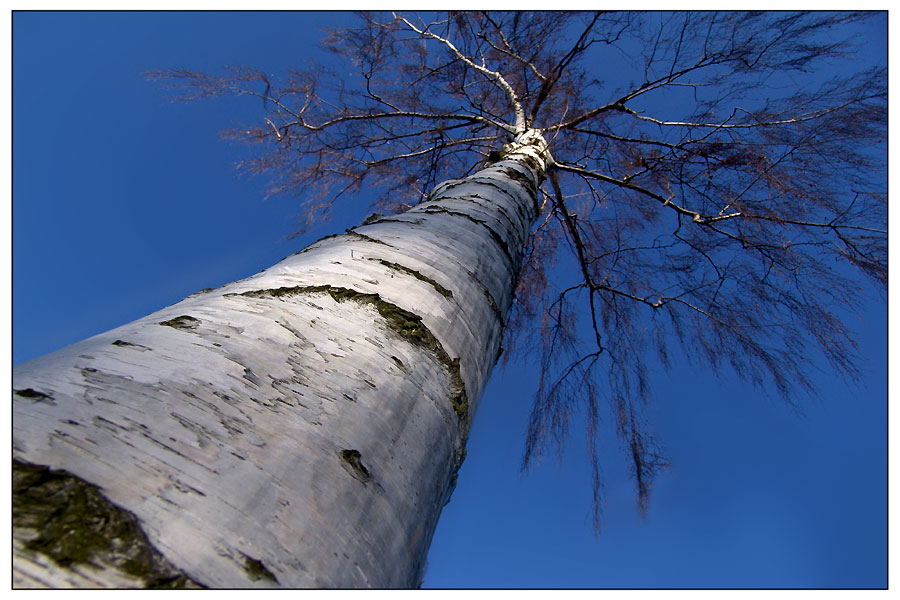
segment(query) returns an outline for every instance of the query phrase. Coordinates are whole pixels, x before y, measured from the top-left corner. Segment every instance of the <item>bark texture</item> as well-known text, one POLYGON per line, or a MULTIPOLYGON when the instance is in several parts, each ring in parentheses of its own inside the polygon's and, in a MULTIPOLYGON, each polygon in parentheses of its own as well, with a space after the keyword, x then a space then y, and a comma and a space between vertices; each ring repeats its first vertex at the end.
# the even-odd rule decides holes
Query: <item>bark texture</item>
POLYGON ((550 160, 541 136, 526 132, 507 147, 505 158, 465 179, 440 183, 427 201, 400 215, 384 218, 318 242, 255 276, 195 295, 144 318, 16 367, 13 379, 15 488, 14 507, 14 584, 18 586, 411 587, 421 583, 428 547, 439 515, 453 489, 472 416, 498 354, 504 320, 511 304, 523 246, 537 214, 536 189, 550 160), (63 513, 59 507, 76 505, 82 513, 63 513), (103 529, 111 520, 129 525, 103 529))

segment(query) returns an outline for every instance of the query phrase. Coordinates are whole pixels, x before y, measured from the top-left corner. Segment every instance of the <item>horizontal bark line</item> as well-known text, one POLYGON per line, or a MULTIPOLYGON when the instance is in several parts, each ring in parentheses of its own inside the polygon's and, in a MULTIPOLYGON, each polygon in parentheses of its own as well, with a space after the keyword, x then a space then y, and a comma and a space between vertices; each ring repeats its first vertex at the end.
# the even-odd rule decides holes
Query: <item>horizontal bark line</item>
MULTIPOLYGON (((491 238, 501 250, 515 271, 517 263, 510 251, 508 243, 504 240, 502 236, 486 222, 467 213, 442 207, 428 207, 415 214, 443 214, 465 218, 474 223, 486 228, 491 238)), ((399 214, 397 218, 386 218, 381 220, 387 221, 391 220, 401 222, 410 222, 399 217, 403 216, 399 214)))
POLYGON ((322 293, 330 295, 336 302, 351 300, 361 304, 372 304, 392 329, 408 342, 426 349, 433 353, 448 370, 451 382, 450 401, 461 422, 463 440, 466 436, 471 420, 469 413, 469 405, 464 383, 460 377, 459 358, 451 358, 435 335, 422 322, 421 316, 384 300, 376 293, 363 293, 352 289, 327 285, 318 286, 300 286, 253 290, 231 294, 225 296, 242 296, 254 298, 282 298, 300 294, 313 294, 322 293))
POLYGON ((436 289, 442 295, 448 298, 454 297, 452 291, 444 287, 433 279, 422 274, 414 269, 405 266, 398 263, 389 261, 379 258, 368 258, 368 260, 373 260, 395 271, 404 273, 427 283, 436 289))
MULTIPOLYGON (((389 248, 401 255, 412 256, 407 249, 394 245, 384 239, 361 233, 357 229, 375 227, 380 224, 393 224, 411 227, 424 226, 422 219, 429 214, 453 214, 453 209, 435 210, 430 202, 418 206, 415 210, 393 216, 379 218, 357 228, 349 229, 344 233, 325 236, 292 256, 306 254, 321 248, 327 243, 339 242, 341 238, 349 238, 372 245, 373 250, 379 247, 389 248), (421 216, 403 218, 407 214, 421 216)), ((511 298, 501 303, 495 296, 495 292, 487 285, 486 281, 496 281, 496 277, 489 277, 489 273, 476 273, 459 263, 455 266, 464 272, 466 279, 482 289, 492 311, 498 318, 501 324, 505 321, 501 304, 508 305, 511 298)), ((492 244, 501 251, 511 267, 515 268, 515 261, 509 250, 509 245, 500 234, 485 222, 456 210, 456 216, 463 217, 483 227, 490 237, 492 244)), ((424 274, 421 269, 411 269, 410 275, 430 284, 443 296, 447 298, 455 297, 447 286, 437 283, 434 277, 424 274)), ((387 266, 388 262, 399 264, 397 260, 388 260, 376 252, 374 256, 364 257, 387 266)), ((433 264, 425 262, 431 271, 439 272, 433 264)), ((523 244, 525 236, 513 241, 517 245, 523 244)), ((434 240, 421 239, 420 243, 435 244, 434 240)), ((422 261, 422 256, 413 256, 418 261, 422 261)), ((447 251, 451 248, 445 249, 435 246, 439 250, 447 251)), ((477 299, 467 298, 471 302, 477 299)))

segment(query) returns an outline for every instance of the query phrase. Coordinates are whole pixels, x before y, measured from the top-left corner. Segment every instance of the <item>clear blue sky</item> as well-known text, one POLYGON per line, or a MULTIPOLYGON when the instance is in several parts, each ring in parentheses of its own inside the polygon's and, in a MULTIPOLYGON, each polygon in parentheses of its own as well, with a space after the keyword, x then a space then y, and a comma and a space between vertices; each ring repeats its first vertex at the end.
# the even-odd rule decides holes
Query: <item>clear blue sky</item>
MULTIPOLYGON (((525 475, 519 472, 525 426, 535 382, 533 369, 514 364, 495 374, 476 418, 456 493, 444 511, 429 558, 425 587, 884 587, 887 582, 887 307, 877 298, 849 321, 861 341, 865 376, 860 386, 849 385, 825 370, 816 376, 820 394, 804 402, 805 415, 732 379, 716 380, 687 364, 654 376, 657 403, 650 413, 674 465, 657 482, 646 521, 634 509, 633 490, 614 442, 607 448, 605 530, 598 539, 591 531, 589 479, 581 440, 575 439, 561 461, 549 460, 525 475)), ((289 240, 296 208, 292 198, 262 199, 263 181, 238 177, 232 167, 247 150, 219 140, 219 130, 258 118, 260 101, 243 98, 171 104, 168 93, 141 73, 170 66, 212 70, 227 65, 257 66, 274 75, 309 60, 332 60, 312 48, 322 25, 338 25, 352 16, 344 13, 17 13, 13 19, 13 363, 18 363, 143 316, 196 291, 251 275, 320 237, 358 223, 366 215, 361 201, 345 203, 333 220, 300 239, 289 240)), ((872 55, 886 55, 886 19, 873 32, 872 55)))

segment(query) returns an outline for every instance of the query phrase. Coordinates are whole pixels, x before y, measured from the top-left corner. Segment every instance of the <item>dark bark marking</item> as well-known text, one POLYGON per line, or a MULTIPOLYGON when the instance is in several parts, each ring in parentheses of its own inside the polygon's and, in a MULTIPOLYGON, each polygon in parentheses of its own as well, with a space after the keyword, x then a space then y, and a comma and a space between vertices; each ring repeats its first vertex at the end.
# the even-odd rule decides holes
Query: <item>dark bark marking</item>
POLYGON ((495 149, 490 151, 484 165, 485 169, 497 162, 501 161, 506 155, 503 151, 495 149))
MULTIPOLYGON (((531 199, 535 213, 539 212, 539 206, 537 202, 537 187, 530 177, 507 165, 496 165, 494 170, 506 175, 522 184, 531 199)), ((478 182, 479 184, 490 185, 502 191, 515 200, 519 200, 516 196, 508 190, 506 190, 493 181, 477 175, 472 176, 472 181, 478 182)), ((516 159, 508 159, 507 162, 510 162, 522 164, 523 161, 516 159)), ((525 162, 526 168, 532 168, 532 163, 525 162)), ((530 169, 536 172, 539 169, 530 169)), ((543 180, 543 174, 540 179, 543 180)))
POLYGON ((306 252, 310 250, 319 243, 328 239, 339 237, 342 234, 331 234, 324 236, 313 242, 306 247, 298 251, 291 254, 290 256, 295 256, 306 252))
POLYGON ((537 200, 537 187, 532 179, 527 175, 512 167, 507 166, 501 168, 502 172, 512 179, 513 179, 520 183, 526 190, 533 203, 533 207, 536 214, 539 212, 539 208, 537 200))
POLYGON ((254 298, 282 298, 302 294, 327 293, 337 302, 350 300, 363 304, 373 305, 390 329, 409 342, 432 352, 447 369, 450 379, 450 401, 462 424, 464 437, 467 433, 470 422, 468 411, 468 401, 464 383, 460 377, 459 358, 451 359, 441 343, 424 324, 421 317, 394 304, 383 300, 378 293, 363 293, 350 289, 327 285, 283 287, 271 289, 252 290, 237 294, 226 294, 230 296, 242 296, 254 298))
POLYGON ((97 487, 64 470, 58 470, 13 459, 13 518, 14 536, 23 541, 26 549, 48 556, 63 569, 75 564, 89 564, 100 567, 109 563, 126 574, 142 579, 146 588, 203 588, 169 562, 150 542, 134 514, 110 502, 97 487))
POLYGON ((428 199, 429 201, 439 199, 442 194, 448 190, 452 189, 466 183, 470 179, 451 179, 435 186, 429 194, 428 199))
POLYGON ((275 583, 279 583, 275 575, 259 560, 251 557, 245 554, 241 553, 244 559, 243 567, 249 578, 253 581, 258 581, 264 579, 270 580, 275 583))
POLYGON ((215 290, 215 288, 204 288, 200 290, 199 290, 188 296, 186 297, 191 298, 201 295, 206 294, 215 290))
POLYGON ((177 329, 188 330, 188 331, 196 329, 200 322, 201 321, 198 319, 187 315, 183 315, 158 323, 161 325, 172 327, 177 329))
POLYGON ((486 297, 488 301, 490 307, 497 317, 501 324, 501 327, 503 324, 503 318, 500 309, 495 300, 488 289, 484 285, 479 282, 486 297))
POLYGON ((117 435, 122 431, 128 431, 128 428, 106 418, 98 415, 93 417, 92 421, 96 427, 109 431, 117 435))
POLYGON ((505 166, 500 168, 500 171, 504 173, 508 177, 518 182, 529 191, 530 196, 535 190, 535 186, 533 181, 529 176, 510 166, 505 166))
POLYGON ((419 218, 400 218, 406 216, 411 213, 402 213, 394 217, 384 217, 378 220, 381 222, 396 222, 410 224, 416 224, 416 225, 424 223, 424 220, 419 218))
MULTIPOLYGON (((421 204, 414 209, 418 212, 432 212, 428 209, 441 208, 445 208, 448 210, 453 210, 443 204, 448 201, 465 202, 492 213, 500 215, 506 220, 510 231, 514 232, 525 229, 521 220, 521 215, 516 212, 515 219, 502 204, 490 204, 490 209, 486 208, 487 203, 491 203, 488 199, 478 193, 472 192, 459 196, 445 197, 438 201, 421 204), (478 200, 484 200, 480 203, 478 200)), ((504 194, 517 200, 513 194, 491 181, 478 181, 479 185, 489 185, 504 192, 504 194)))
POLYGON ((346 235, 364 241, 371 243, 383 245, 390 247, 394 247, 389 244, 383 241, 364 234, 359 233, 352 229, 346 229, 346 235))
POLYGON ((484 227, 487 229, 491 237, 500 247, 504 254, 512 265, 516 265, 516 261, 514 260, 507 243, 499 233, 490 226, 487 222, 472 216, 466 213, 449 209, 442 207, 428 207, 420 212, 437 214, 438 213, 467 218, 471 221, 484 227))
MULTIPOLYGON (((258 388, 262 385, 262 380, 248 368, 244 366, 242 377, 251 384, 258 388)), ((233 359, 228 358, 234 362, 238 362, 233 359)), ((236 363, 240 366, 243 366, 239 363, 236 363)))
POLYGON ((365 484, 371 480, 371 475, 367 468, 361 463, 361 454, 358 450, 352 449, 343 449, 339 454, 345 469, 356 479, 365 484))
POLYGON ((543 169, 542 169, 539 161, 532 156, 525 154, 521 154, 510 159, 515 162, 524 163, 533 173, 538 173, 541 180, 543 180, 543 169))
POLYGON ((111 343, 113 345, 121 347, 131 347, 137 350, 142 351, 153 350, 148 347, 142 345, 124 341, 118 339, 111 343))
POLYGON ((374 260, 391 269, 397 271, 407 274, 433 286, 440 294, 447 298, 452 298, 453 296, 452 291, 448 290, 432 279, 415 270, 400 264, 382 259, 368 259, 370 260, 374 260))
POLYGON ((37 402, 46 402, 51 404, 55 404, 53 396, 49 394, 35 390, 32 387, 19 390, 13 390, 15 394, 24 398, 35 400, 37 402))
MULTIPOLYGON (((476 174, 471 177, 470 182, 479 185, 491 186, 513 200, 517 205, 519 199, 516 193, 505 187, 497 183, 496 180, 476 174)), ((500 170, 499 167, 494 170, 500 170)))
POLYGON ((186 494, 192 493, 205 498, 206 494, 200 490, 174 477, 170 477, 173 487, 180 492, 186 494))

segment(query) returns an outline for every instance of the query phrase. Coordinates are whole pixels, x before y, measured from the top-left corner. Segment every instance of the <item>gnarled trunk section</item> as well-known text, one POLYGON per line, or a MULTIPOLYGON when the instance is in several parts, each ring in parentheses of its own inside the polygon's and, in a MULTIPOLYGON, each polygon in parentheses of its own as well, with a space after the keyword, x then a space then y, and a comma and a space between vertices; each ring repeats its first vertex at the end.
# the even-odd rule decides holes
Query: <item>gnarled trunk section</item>
POLYGON ((410 210, 320 241, 253 277, 197 294, 149 316, 14 368, 14 583, 19 586, 167 586, 408 587, 420 584, 427 551, 440 512, 452 492, 472 415, 498 354, 503 323, 511 304, 523 246, 538 212, 536 190, 550 159, 540 135, 524 134, 508 147, 505 158, 467 178, 440 183, 427 201, 410 210))

